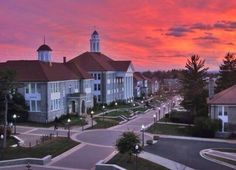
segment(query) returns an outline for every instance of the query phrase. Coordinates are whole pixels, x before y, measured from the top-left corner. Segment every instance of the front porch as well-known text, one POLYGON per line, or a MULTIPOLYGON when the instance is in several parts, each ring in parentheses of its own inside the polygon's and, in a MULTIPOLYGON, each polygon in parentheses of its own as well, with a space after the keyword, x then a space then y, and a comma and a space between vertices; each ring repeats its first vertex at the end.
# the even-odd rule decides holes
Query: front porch
POLYGON ((67 113, 70 114, 78 115, 83 116, 87 113, 86 100, 86 94, 84 93, 72 93, 74 94, 69 94, 67 97, 67 113))

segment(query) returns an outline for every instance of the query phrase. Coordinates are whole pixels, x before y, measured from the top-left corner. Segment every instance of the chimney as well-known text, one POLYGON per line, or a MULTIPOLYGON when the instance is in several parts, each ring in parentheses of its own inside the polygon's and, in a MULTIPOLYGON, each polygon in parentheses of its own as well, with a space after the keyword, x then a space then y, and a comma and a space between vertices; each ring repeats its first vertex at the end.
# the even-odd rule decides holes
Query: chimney
POLYGON ((214 89, 215 83, 213 78, 209 78, 208 90, 209 94, 209 98, 211 99, 214 95, 214 89))
POLYGON ((64 55, 63 59, 63 63, 66 63, 66 57, 64 55))

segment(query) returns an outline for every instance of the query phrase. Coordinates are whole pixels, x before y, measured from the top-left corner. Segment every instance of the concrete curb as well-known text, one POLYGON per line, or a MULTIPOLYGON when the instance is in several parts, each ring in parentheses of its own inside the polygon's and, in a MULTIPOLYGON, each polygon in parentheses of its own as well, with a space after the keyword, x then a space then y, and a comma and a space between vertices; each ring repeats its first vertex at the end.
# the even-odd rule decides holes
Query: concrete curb
POLYGON ((51 160, 52 156, 50 155, 48 155, 42 158, 27 158, 15 159, 0 161, 0 166, 7 166, 16 165, 27 164, 27 163, 39 165, 44 165, 48 164, 51 160))
MULTIPOLYGON (((205 150, 201 150, 199 154, 200 154, 201 157, 205 159, 216 163, 222 165, 235 169, 236 169, 236 166, 233 165, 226 162, 215 159, 208 156, 206 154, 207 151, 211 149, 203 149, 205 150)), ((215 156, 220 158, 222 157, 219 156, 215 156)))
POLYGON ((172 170, 184 169, 187 170, 195 170, 193 169, 192 168, 187 166, 171 160, 165 158, 157 155, 155 155, 144 151, 142 152, 138 155, 138 157, 148 160, 152 162, 160 165, 172 170))
POLYGON ((206 138, 194 137, 180 136, 168 135, 158 134, 154 134, 148 133, 151 135, 157 135, 161 137, 162 138, 178 139, 187 140, 194 140, 199 141, 214 142, 222 142, 227 143, 236 144, 236 140, 226 140, 220 139, 206 138))

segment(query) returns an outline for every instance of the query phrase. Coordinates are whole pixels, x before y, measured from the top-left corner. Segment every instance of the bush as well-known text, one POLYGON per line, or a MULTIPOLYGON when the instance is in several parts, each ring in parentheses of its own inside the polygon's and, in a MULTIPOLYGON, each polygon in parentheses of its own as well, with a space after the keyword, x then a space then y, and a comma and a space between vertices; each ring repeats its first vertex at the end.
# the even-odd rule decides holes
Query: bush
MULTIPOLYGON (((7 137, 10 137, 11 135, 11 128, 9 126, 7 129, 7 137)), ((4 133, 4 126, 0 126, 0 135, 3 135, 4 133)))
POLYGON ((153 144, 153 140, 148 140, 147 139, 146 144, 151 145, 153 144))
POLYGON ((171 122, 178 123, 192 124, 193 122, 193 116, 191 116, 189 112, 181 112, 173 111, 168 115, 171 121, 171 122))
POLYGON ((215 133, 218 129, 219 131, 220 124, 219 120, 212 120, 208 118, 204 117, 197 117, 196 119, 195 117, 194 124, 195 126, 193 128, 193 136, 202 137, 206 137, 213 138, 215 135, 215 133))
POLYGON ((128 153, 130 156, 130 160, 126 160, 129 161, 131 160, 131 155, 136 152, 135 147, 136 145, 140 143, 140 139, 139 139, 138 135, 137 135, 133 132, 124 132, 120 138, 116 141, 116 146, 119 152, 122 154, 128 153))
POLYGON ((153 136, 153 140, 159 140, 161 138, 158 136, 153 136))

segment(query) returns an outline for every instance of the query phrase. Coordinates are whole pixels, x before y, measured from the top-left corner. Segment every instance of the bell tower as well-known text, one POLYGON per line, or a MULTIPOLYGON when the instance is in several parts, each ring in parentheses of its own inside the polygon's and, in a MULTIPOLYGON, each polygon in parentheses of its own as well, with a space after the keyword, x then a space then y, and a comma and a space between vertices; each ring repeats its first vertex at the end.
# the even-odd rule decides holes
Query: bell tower
POLYGON ((97 31, 96 30, 92 33, 90 41, 90 52, 100 52, 100 43, 99 45, 100 42, 99 35, 97 31))

